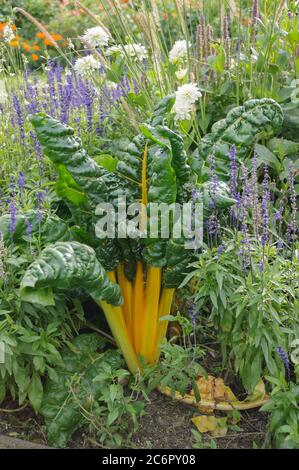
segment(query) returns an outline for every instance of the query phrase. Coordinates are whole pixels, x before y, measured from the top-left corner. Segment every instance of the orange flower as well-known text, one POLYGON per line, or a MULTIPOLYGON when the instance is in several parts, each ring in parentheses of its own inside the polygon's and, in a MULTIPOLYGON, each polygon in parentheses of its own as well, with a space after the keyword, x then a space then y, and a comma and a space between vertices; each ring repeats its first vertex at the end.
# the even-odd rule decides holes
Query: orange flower
POLYGON ((18 47, 19 45, 19 41, 17 40, 14 40, 10 41, 9 45, 13 47, 18 47))
POLYGON ((26 52, 30 52, 31 48, 31 46, 25 42, 22 42, 22 45, 26 52))
POLYGON ((53 46, 53 41, 50 40, 46 38, 45 40, 44 38, 44 44, 47 46, 53 46))
POLYGON ((33 53, 32 55, 31 53, 31 59, 35 61, 39 60, 39 56, 38 55, 33 53))
POLYGON ((38 51, 40 50, 40 47, 36 44, 33 45, 33 50, 38 51))
POLYGON ((45 37, 44 33, 42 32, 38 32, 36 35, 37 38, 42 39, 45 37))
POLYGON ((56 41, 62 40, 64 38, 59 34, 51 34, 52 38, 56 41))

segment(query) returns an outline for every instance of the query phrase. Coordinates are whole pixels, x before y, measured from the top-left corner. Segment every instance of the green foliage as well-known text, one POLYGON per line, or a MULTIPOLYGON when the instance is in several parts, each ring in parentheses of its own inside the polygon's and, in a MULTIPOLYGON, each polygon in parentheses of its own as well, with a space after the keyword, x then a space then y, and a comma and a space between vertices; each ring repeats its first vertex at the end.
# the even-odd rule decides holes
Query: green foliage
POLYGON ((270 401, 261 408, 261 411, 270 412, 269 430, 273 439, 275 448, 284 449, 299 449, 299 430, 298 426, 299 420, 299 385, 292 382, 287 383, 282 375, 274 377, 268 377, 274 388, 273 388, 270 401))
POLYGON ((15 243, 27 243, 28 241, 26 234, 27 224, 30 223, 32 227, 31 235, 38 235, 42 243, 52 243, 58 240, 70 239, 72 236, 69 230, 69 227, 66 221, 58 217, 54 214, 42 214, 44 215, 42 224, 40 224, 37 218, 36 211, 32 210, 24 212, 18 212, 16 216, 16 221, 15 230, 12 237, 10 229, 10 214, 5 214, 0 217, 0 230, 4 243, 8 246, 12 241, 15 243))
POLYGON ((212 250, 202 255, 193 274, 197 280, 195 299, 199 310, 208 308, 211 312, 210 319, 219 332, 219 339, 222 350, 223 366, 233 362, 235 371, 239 373, 245 387, 252 391, 263 373, 278 374, 282 367, 280 358, 275 354, 276 348, 286 340, 286 333, 291 333, 292 329, 298 322, 298 282, 296 282, 298 271, 298 262, 288 262, 275 253, 265 268, 265 272, 261 273, 258 263, 253 258, 251 271, 244 272, 241 258, 237 254, 240 248, 231 243, 220 256, 212 250))
POLYGON ((222 178, 227 179, 228 175, 227 168, 228 160, 227 156, 230 146, 234 145, 236 146, 239 159, 244 159, 249 153, 254 142, 259 138, 266 135, 272 135, 281 127, 283 120, 283 115, 280 106, 274 101, 270 99, 264 99, 260 100, 250 100, 244 103, 244 105, 233 109, 227 114, 226 118, 214 123, 210 133, 204 136, 201 140, 200 145, 193 157, 192 167, 200 174, 203 170, 204 163, 209 161, 211 155, 215 155, 216 159, 216 171, 222 178))
MULTIPOLYGON (((298 448, 298 386, 284 383, 276 347, 282 344, 287 349, 298 333, 298 242, 288 229, 294 218, 294 195, 289 194, 290 162, 294 163, 295 193, 299 194, 298 124, 299 120, 298 81, 298 2, 260 1, 259 21, 253 26, 251 17, 252 1, 226 2, 224 15, 230 18, 227 37, 219 17, 219 0, 203 2, 201 28, 205 21, 211 28, 201 36, 209 40, 200 51, 198 10, 188 1, 181 12, 175 2, 159 2, 158 13, 151 10, 151 2, 135 2, 99 11, 97 2, 84 0, 84 4, 103 21, 113 37, 109 44, 144 43, 148 50, 146 65, 130 57, 105 58, 105 76, 95 73, 90 81, 75 77, 70 71, 39 67, 37 74, 20 74, 27 66, 23 60, 22 47, 19 53, 0 40, 0 104, 3 118, 0 123, 1 185, 0 248, 0 339, 5 345, 5 363, 0 365, 0 402, 9 394, 23 404, 28 400, 37 413, 42 408, 52 445, 65 446, 75 429, 88 429, 102 445, 114 447, 127 445, 127 419, 135 423, 143 408, 135 399, 141 394, 148 399, 148 391, 160 383, 182 393, 190 388, 201 370, 202 350, 197 346, 216 336, 221 348, 224 369, 234 369, 247 389, 252 389, 262 374, 270 374, 269 382, 273 385, 272 398, 264 410, 271 413, 270 429, 275 447, 298 448), (103 352, 104 345, 93 334, 73 340, 83 321, 80 297, 82 289, 97 300, 103 297, 118 304, 122 299, 117 288, 109 283, 103 272, 113 270, 122 260, 128 279, 134 280, 136 259, 163 267, 163 287, 185 286, 186 298, 181 294, 171 319, 180 323, 184 333, 180 344, 164 343, 161 364, 145 369, 144 377, 124 388, 127 375, 117 351, 103 352), (95 236, 95 206, 102 201, 115 203, 120 192, 126 193, 128 203, 141 201, 142 163, 146 146, 148 150, 147 173, 147 191, 149 202, 189 202, 196 191, 198 199, 204 203, 204 227, 217 215, 218 229, 216 234, 203 232, 205 242, 199 254, 184 248, 185 239, 153 240, 98 240, 95 236), (252 165, 249 156, 256 155, 256 187, 249 198, 263 196, 262 175, 265 165, 272 179, 270 184, 269 239, 263 249, 261 242, 261 203, 257 209, 257 220, 251 200, 246 218, 230 193, 229 184, 206 181, 211 173, 209 158, 215 153, 217 175, 228 181, 230 164, 227 154, 232 143, 236 145, 241 177, 237 191, 246 186, 246 174, 252 165), (178 87, 193 80, 203 93, 193 109, 191 119, 178 124, 174 122, 172 109, 178 87), (177 38, 192 43, 186 57, 175 64, 168 60, 169 51, 177 38), (191 296, 197 314, 197 327, 176 311, 187 312, 191 296), (47 111, 51 117, 37 113, 32 119, 42 150, 27 118, 28 108, 47 111), (8 214, 12 200, 16 207, 16 227, 11 235, 12 215, 8 214), (37 192, 47 193, 39 212, 42 222, 37 216, 37 192), (150 19, 153 13, 155 22, 149 22, 151 36, 141 23, 142 15, 150 19), (25 173, 25 187, 20 189, 17 182, 20 172, 25 173), (112 95, 112 106, 107 104, 105 95, 112 95), (282 207, 280 221, 272 221, 282 207)), ((93 25, 89 16, 76 9, 72 1, 65 7, 47 0, 4 1, 1 6, 0 21, 8 21, 12 14, 11 5, 23 8, 53 31, 74 42, 77 57, 82 47, 80 36, 93 25)), ((37 28, 19 13, 13 20, 18 26, 18 34, 34 44, 37 28)), ((216 447, 214 440, 207 444, 194 430, 194 447, 216 447)), ((64 49, 71 60, 74 50, 64 49)))
POLYGON ((45 419, 49 444, 56 447, 65 447, 70 439, 77 429, 85 428, 98 439, 101 444, 112 448, 121 446, 128 440, 129 423, 131 422, 134 428, 137 424, 137 418, 142 412, 142 404, 138 401, 132 401, 122 385, 129 373, 122 368, 123 360, 117 351, 112 350, 97 352, 104 349, 105 343, 97 334, 83 334, 75 338, 70 348, 63 349, 61 353, 63 363, 62 367, 57 369, 57 382, 48 382, 41 408, 41 413, 45 419))

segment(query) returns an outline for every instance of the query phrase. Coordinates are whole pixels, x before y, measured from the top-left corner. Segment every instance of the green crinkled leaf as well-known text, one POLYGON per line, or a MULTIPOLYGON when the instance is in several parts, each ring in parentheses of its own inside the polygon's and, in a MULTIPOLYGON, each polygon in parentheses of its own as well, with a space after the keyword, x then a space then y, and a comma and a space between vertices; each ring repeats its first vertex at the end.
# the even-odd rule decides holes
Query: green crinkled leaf
POLYGON ((78 205, 83 205, 87 203, 87 198, 85 194, 81 191, 80 186, 76 183, 74 179, 69 173, 64 165, 57 165, 58 172, 59 178, 58 182, 56 184, 56 191, 59 197, 69 201, 73 204, 78 205))
POLYGON ((86 245, 76 242, 58 242, 49 246, 43 250, 39 258, 29 266, 21 282, 21 296, 23 300, 31 302, 34 301, 39 302, 39 292, 44 293, 46 289, 73 289, 80 288, 86 291, 96 302, 102 299, 114 305, 120 305, 122 301, 121 292, 118 285, 110 282, 104 269, 99 262, 93 249, 86 245))
POLYGON ((213 153, 216 158, 216 172, 226 180, 228 177, 228 166, 229 160, 227 155, 229 150, 232 145, 236 145, 238 158, 245 158, 248 154, 254 142, 263 134, 272 134, 280 128, 283 122, 283 114, 280 106, 274 100, 265 98, 260 100, 256 99, 245 102, 243 106, 236 107, 229 112, 226 118, 219 121, 214 124, 210 133, 203 137, 200 143, 198 150, 193 154, 192 168, 198 173, 200 173, 204 162, 208 161, 213 153))
MULTIPOLYGON (((148 186, 148 208, 150 211, 150 205, 153 203, 165 204, 170 205, 176 202, 177 188, 175 171, 172 166, 172 155, 170 150, 158 148, 153 158, 151 165, 151 177, 148 186)), ((156 239, 150 238, 150 225, 156 223, 159 228, 160 224, 160 212, 155 219, 154 215, 150 217, 148 223, 148 238, 144 240, 146 247, 143 254, 148 263, 158 267, 161 267, 166 264, 165 252, 166 250, 167 240, 163 239, 156 239)))
POLYGON ((62 124, 58 121, 43 113, 31 115, 30 120, 36 132, 45 154, 57 165, 63 165, 78 186, 87 196, 93 205, 113 199, 121 192, 122 186, 122 181, 116 175, 111 173, 98 165, 92 158, 88 156, 82 145, 81 139, 74 136, 74 131, 72 128, 62 124))

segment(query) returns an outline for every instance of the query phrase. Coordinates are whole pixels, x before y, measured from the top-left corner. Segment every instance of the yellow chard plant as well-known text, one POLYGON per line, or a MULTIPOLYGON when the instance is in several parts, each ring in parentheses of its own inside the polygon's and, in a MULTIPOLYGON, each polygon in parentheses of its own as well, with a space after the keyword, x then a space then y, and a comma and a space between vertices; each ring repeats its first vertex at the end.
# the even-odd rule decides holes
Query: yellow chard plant
MULTIPOLYGON (((167 317, 170 313, 175 289, 181 284, 197 251, 185 248, 185 237, 175 238, 173 234, 175 222, 169 215, 170 227, 169 233, 166 237, 161 234, 161 215, 155 216, 159 231, 155 236, 123 237, 97 237, 98 205, 102 203, 109 204, 112 209, 118 207, 120 197, 125 197, 125 211, 131 203, 142 203, 141 225, 154 223, 155 217, 145 217, 153 203, 171 205, 192 202, 192 192, 197 178, 189 165, 182 137, 165 125, 165 118, 173 106, 174 96, 167 96, 157 105, 149 122, 140 126, 141 133, 132 140, 120 139, 110 150, 116 162, 115 171, 108 170, 95 162, 82 147, 81 140, 74 136, 73 129, 44 114, 36 114, 31 117, 31 122, 36 132, 45 154, 57 167, 59 175, 57 190, 59 196, 66 200, 72 213, 68 236, 46 247, 27 270, 21 284, 22 298, 27 301, 42 303, 46 305, 54 303, 53 289, 84 289, 103 310, 113 335, 124 356, 128 367, 133 374, 141 369, 141 363, 153 364, 159 360, 160 346, 167 331, 167 317)), ((220 202, 221 207, 227 207, 234 203, 225 188, 221 186, 216 201, 220 202)), ((205 205, 209 206, 209 189, 206 185, 201 191, 205 196, 205 205)))

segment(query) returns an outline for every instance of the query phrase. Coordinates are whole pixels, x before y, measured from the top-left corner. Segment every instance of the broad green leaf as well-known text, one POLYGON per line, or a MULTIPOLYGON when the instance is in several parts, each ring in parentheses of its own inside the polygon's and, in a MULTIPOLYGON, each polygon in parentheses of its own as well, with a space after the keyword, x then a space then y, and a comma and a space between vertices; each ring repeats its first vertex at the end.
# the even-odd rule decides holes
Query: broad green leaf
POLYGON ((69 173, 65 167, 63 164, 57 166, 59 176, 59 180, 56 184, 56 191, 59 197, 67 200, 76 205, 82 205, 87 203, 87 198, 85 194, 80 190, 80 187, 69 173))
POLYGON ((236 107, 229 112, 226 118, 215 123, 212 127, 211 133, 204 136, 201 141, 198 150, 194 154, 192 164, 193 169, 200 174, 204 162, 208 162, 213 153, 216 159, 216 169, 218 174, 224 179, 228 179, 228 168, 229 162, 228 153, 231 146, 235 144, 237 151, 237 155, 239 159, 244 159, 249 153, 254 142, 264 134, 274 133, 281 127, 283 120, 283 114, 280 107, 273 99, 260 99, 246 101, 243 106, 236 107))
POLYGON ((117 164, 117 160, 116 162, 115 158, 108 154, 102 154, 95 157, 94 158, 94 159, 99 166, 101 166, 110 172, 111 172, 115 171, 117 164))
POLYGON ((75 242, 59 242, 45 248, 38 259, 29 266, 21 282, 21 298, 26 301, 39 303, 39 299, 44 306, 48 304, 43 301, 46 289, 50 290, 55 289, 69 289, 80 288, 84 290, 97 301, 102 299, 114 305, 119 305, 122 301, 121 292, 118 285, 110 282, 104 269, 97 259, 94 251, 91 247, 75 242))
POLYGON ((32 405, 36 413, 38 413, 40 409, 42 401, 43 395, 43 388, 41 380, 39 375, 35 372, 33 372, 30 384, 28 388, 28 395, 30 402, 32 405))
POLYGON ((281 170, 281 166, 280 162, 276 156, 266 147, 263 145, 255 143, 255 150, 257 157, 257 166, 265 165, 275 170, 276 173, 279 173, 281 170))

